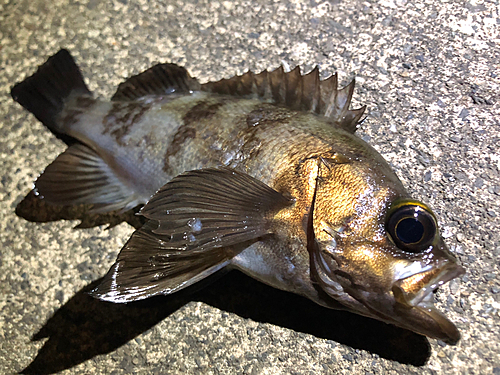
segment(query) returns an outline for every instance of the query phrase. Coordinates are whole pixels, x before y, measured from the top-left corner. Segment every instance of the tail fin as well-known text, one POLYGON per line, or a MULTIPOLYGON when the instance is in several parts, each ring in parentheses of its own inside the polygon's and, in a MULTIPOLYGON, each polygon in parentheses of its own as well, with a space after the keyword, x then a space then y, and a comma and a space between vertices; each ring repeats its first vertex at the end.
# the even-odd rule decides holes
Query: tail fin
POLYGON ((46 126, 57 136, 64 139, 64 135, 58 127, 56 119, 58 115, 63 109, 66 101, 72 93, 77 93, 80 95, 92 95, 86 86, 81 73, 70 53, 67 50, 63 49, 51 57, 42 65, 38 69, 34 74, 23 81, 15 85, 11 90, 12 98, 29 111, 46 126))

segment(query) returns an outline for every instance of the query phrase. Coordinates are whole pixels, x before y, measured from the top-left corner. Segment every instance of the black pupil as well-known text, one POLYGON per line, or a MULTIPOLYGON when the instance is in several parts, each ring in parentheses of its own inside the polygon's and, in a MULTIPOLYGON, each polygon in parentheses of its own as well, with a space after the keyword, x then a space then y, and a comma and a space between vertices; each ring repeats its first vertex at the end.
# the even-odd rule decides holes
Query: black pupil
POLYGON ((421 222, 413 218, 405 218, 398 223, 396 230, 397 237, 404 243, 409 244, 415 243, 419 242, 422 238, 424 234, 424 227, 421 222))

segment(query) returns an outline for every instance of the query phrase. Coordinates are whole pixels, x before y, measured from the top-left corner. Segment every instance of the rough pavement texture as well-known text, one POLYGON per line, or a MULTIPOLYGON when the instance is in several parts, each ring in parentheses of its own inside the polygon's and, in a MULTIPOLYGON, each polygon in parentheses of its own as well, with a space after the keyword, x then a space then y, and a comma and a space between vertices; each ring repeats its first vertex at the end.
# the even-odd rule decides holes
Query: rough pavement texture
POLYGON ((303 1, 156 1, 0 0, 0 368, 6 373, 91 373, 292 374, 347 373, 500 374, 500 279, 499 272, 500 240, 500 122, 500 26, 499 1, 398 0, 329 2, 303 1), (63 46, 72 52, 95 94, 108 99, 122 80, 158 62, 173 62, 184 66, 203 82, 246 72, 300 64, 307 71, 318 65, 324 77, 338 70, 344 84, 356 76, 355 104, 368 104, 368 116, 358 134, 382 153, 414 196, 429 203, 438 215, 447 243, 467 269, 466 275, 437 292, 438 306, 456 323, 464 336, 455 348, 360 316, 323 309, 301 298, 273 290, 233 271, 205 289, 123 306, 97 302, 85 294, 106 271, 133 229, 126 222, 105 231, 105 226, 74 230, 77 221, 31 223, 13 213, 39 173, 66 147, 9 97, 10 88, 63 46))

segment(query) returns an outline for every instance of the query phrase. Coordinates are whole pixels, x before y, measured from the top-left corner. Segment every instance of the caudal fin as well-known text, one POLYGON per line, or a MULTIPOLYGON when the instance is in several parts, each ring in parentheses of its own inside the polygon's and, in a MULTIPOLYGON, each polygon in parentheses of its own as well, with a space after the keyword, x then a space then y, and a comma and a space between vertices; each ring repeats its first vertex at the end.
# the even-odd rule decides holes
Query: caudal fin
POLYGON ((55 159, 38 178, 35 184, 34 194, 48 203, 61 206, 92 205, 87 212, 98 213, 117 211, 124 212, 142 203, 136 195, 132 188, 121 180, 110 165, 105 162, 95 150, 68 136, 62 126, 65 121, 60 121, 60 115, 66 104, 75 98, 92 96, 85 84, 81 73, 69 52, 63 49, 49 59, 31 76, 14 86, 11 91, 12 98, 32 113, 58 137, 69 144, 69 148, 55 159))
POLYGON ((72 94, 83 95, 92 95, 84 83, 83 77, 73 58, 67 50, 63 49, 51 57, 42 65, 38 69, 34 74, 23 81, 15 85, 11 90, 11 97, 29 111, 58 137, 64 138, 64 134, 58 126, 57 119, 58 114, 63 110, 65 103, 72 94))

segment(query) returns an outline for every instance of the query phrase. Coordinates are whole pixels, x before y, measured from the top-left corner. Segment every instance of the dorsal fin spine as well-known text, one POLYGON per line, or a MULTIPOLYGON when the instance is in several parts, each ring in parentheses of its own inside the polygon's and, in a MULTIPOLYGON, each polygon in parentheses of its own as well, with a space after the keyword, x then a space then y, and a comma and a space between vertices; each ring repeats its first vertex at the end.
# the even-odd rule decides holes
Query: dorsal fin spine
POLYGON ((286 74, 282 65, 270 73, 266 70, 258 74, 248 72, 243 75, 208 83, 201 86, 201 90, 218 94, 233 95, 248 98, 256 98, 266 101, 270 101, 276 104, 285 106, 290 109, 310 112, 325 116, 335 125, 349 132, 354 133, 358 123, 365 110, 366 106, 351 111, 349 108, 354 90, 355 80, 343 88, 338 90, 338 77, 337 73, 320 82, 318 66, 307 74, 302 75, 298 66, 286 74))

